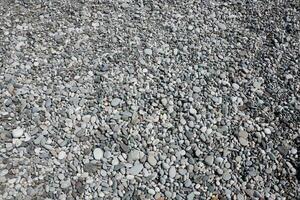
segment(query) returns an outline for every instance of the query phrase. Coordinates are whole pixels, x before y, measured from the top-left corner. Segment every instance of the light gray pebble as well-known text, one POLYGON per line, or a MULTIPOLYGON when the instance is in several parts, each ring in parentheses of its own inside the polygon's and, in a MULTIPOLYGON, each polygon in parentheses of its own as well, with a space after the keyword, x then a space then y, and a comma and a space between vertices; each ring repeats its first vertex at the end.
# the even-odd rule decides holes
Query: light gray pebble
POLYGON ((71 185, 71 184, 70 180, 64 180, 66 181, 61 181, 60 184, 61 184, 61 188, 65 189, 66 188, 70 187, 71 185))
POLYGON ((169 177, 171 178, 175 178, 176 174, 176 170, 175 166, 171 166, 169 170, 169 177))
POLYGON ((103 154, 104 154, 102 149, 98 148, 95 148, 93 152, 93 155, 96 160, 101 160, 103 158, 103 154))
POLYGON ((223 180, 227 181, 231 179, 231 174, 229 172, 225 172, 222 177, 223 179, 223 180))
POLYGON ((194 192, 192 192, 187 196, 187 200, 192 200, 196 197, 195 196, 194 192))
POLYGON ((239 143, 243 146, 248 146, 248 142, 247 139, 246 139, 242 137, 239 138, 239 143))
POLYGON ((215 158, 211 155, 210 155, 206 157, 205 158, 204 162, 208 165, 210 166, 213 165, 214 159, 215 158))
POLYGON ((128 155, 128 160, 130 161, 134 161, 140 159, 140 151, 139 150, 135 150, 135 149, 131 151, 130 152, 128 155))
POLYGON ((24 129, 23 129, 19 127, 17 128, 12 131, 12 135, 14 138, 18 138, 22 137, 24 133, 24 129))
POLYGON ((157 160, 155 159, 154 155, 150 154, 148 157, 148 161, 150 165, 155 166, 157 164, 157 160))
POLYGON ((144 50, 144 53, 147 55, 152 55, 152 50, 148 48, 144 50))
POLYGON ((114 107, 118 106, 121 102, 121 99, 117 98, 115 98, 111 101, 111 105, 114 107))
POLYGON ((144 167, 143 164, 139 163, 137 163, 132 167, 127 171, 127 172, 132 175, 136 175, 140 173, 144 167))
POLYGON ((194 85, 193 90, 195 93, 200 93, 201 92, 201 88, 196 86, 195 87, 194 85))

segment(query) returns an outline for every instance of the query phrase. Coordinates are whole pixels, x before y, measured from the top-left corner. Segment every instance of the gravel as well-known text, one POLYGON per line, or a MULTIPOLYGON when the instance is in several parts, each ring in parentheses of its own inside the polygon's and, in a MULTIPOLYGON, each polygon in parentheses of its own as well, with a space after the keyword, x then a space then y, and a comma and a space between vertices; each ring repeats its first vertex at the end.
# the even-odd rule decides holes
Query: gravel
POLYGON ((111 199, 115 200, 144 199, 164 200, 169 199, 297 199, 299 192, 300 77, 299 58, 300 5, 298 1, 256 1, 252 0, 224 1, 219 0, 213 1, 109 1, 65 0, 39 1, 35 0, 17 1, 2 0, 0 4, 0 180, 0 199, 111 199))

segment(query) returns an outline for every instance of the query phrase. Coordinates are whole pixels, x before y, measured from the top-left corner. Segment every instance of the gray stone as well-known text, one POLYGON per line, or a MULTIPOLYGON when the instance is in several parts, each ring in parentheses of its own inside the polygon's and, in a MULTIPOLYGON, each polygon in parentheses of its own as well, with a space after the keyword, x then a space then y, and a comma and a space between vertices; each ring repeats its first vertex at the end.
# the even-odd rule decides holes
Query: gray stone
POLYGON ((61 188, 65 189, 71 186, 71 184, 70 180, 64 180, 66 181, 61 181, 60 184, 61 184, 61 188))
POLYGON ((187 196, 187 200, 193 200, 195 196, 194 192, 192 192, 187 196))
POLYGON ((147 55, 152 55, 152 50, 148 48, 144 50, 144 53, 147 55))
POLYGON ((148 161, 150 165, 155 166, 157 164, 157 160, 155 159, 154 155, 150 154, 148 157, 148 160, 146 161, 148 161))
POLYGON ((135 161, 139 159, 140 159, 140 151, 139 150, 135 150, 135 149, 131 151, 130 152, 128 155, 128 161, 135 161))
POLYGON ((248 137, 248 133, 245 131, 239 131, 238 135, 239 137, 247 139, 248 137))
POLYGON ((115 98, 111 101, 111 105, 114 107, 118 106, 120 104, 122 100, 118 98, 115 98))
POLYGON ((141 163, 137 163, 127 171, 129 173, 127 174, 135 175, 139 174, 142 170, 143 169, 143 165, 141 163))
POLYGON ((227 181, 231 179, 231 176, 229 172, 225 172, 222 177, 223 179, 223 180, 227 181))
POLYGON ((193 90, 195 93, 200 93, 201 92, 201 88, 196 86, 195 87, 194 85, 193 90))
POLYGON ((175 166, 171 166, 169 170, 169 177, 171 178, 175 178, 176 174, 176 170, 175 166))
POLYGON ((246 139, 242 137, 239 138, 239 143, 243 146, 248 146, 248 142, 247 139, 246 139))
POLYGON ((214 159, 215 158, 211 155, 210 155, 206 157, 204 161, 206 164, 210 166, 213 165, 214 159))

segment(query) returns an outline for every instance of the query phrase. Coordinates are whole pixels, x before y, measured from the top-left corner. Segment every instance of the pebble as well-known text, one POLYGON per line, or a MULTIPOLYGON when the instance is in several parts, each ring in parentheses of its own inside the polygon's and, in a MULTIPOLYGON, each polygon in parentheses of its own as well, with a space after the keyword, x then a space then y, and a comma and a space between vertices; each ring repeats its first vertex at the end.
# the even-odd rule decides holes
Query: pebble
POLYGON ((70 180, 67 180, 59 182, 61 183, 61 188, 65 189, 70 187, 71 185, 71 184, 70 180))
POLYGON ((216 163, 219 164, 223 163, 224 159, 221 157, 217 157, 215 160, 216 163))
POLYGON ((12 135, 14 138, 18 138, 22 137, 24 133, 24 129, 17 127, 19 128, 17 128, 12 131, 12 135))
POLYGON ((169 170, 169 177, 171 178, 175 178, 176 174, 176 168, 173 166, 171 166, 169 170))
POLYGON ((58 158, 58 159, 63 160, 61 159, 65 159, 66 155, 66 152, 65 151, 61 151, 60 153, 59 151, 58 158))
POLYGON ((224 179, 222 180, 229 181, 231 178, 231 176, 229 172, 225 172, 222 177, 224 179))
POLYGON ((155 159, 154 155, 150 154, 148 157, 148 161, 150 165, 155 166, 157 164, 157 160, 155 159))
POLYGON ((144 53, 147 55, 152 55, 152 50, 148 48, 144 50, 144 53))
POLYGON ((248 146, 248 142, 245 138, 241 137, 240 136, 239 141, 242 146, 248 146))
POLYGON ((95 148, 93 152, 94 158, 97 160, 101 160, 102 159, 104 154, 103 150, 99 148, 95 148))
POLYGON ((222 23, 218 23, 218 26, 221 30, 225 30, 226 29, 226 25, 222 23))
POLYGON ((190 109, 190 113, 194 115, 198 114, 197 113, 197 110, 191 107, 190 109))
POLYGON ((264 130, 265 134, 270 135, 271 134, 271 130, 269 128, 265 128, 264 130))
POLYGON ((238 134, 238 136, 245 139, 248 138, 248 133, 245 131, 240 131, 238 134))
POLYGON ((201 88, 196 86, 193 86, 193 91, 196 93, 200 93, 201 92, 201 88))
POLYGON ((115 98, 111 101, 111 105, 114 107, 118 106, 121 102, 121 99, 117 98, 115 98))
POLYGON ((148 193, 152 195, 155 195, 155 190, 152 189, 148 189, 148 193))
POLYGON ((205 160, 204 160, 206 164, 210 166, 213 165, 214 159, 214 157, 210 155, 210 156, 205 157, 205 160))
POLYGON ((238 89, 239 91, 239 85, 235 83, 232 84, 233 89, 237 91, 238 89))
POLYGON ((140 157, 140 151, 136 150, 134 150, 130 151, 130 153, 128 155, 128 160, 131 161, 135 161, 139 159, 140 157))
POLYGON ((136 175, 140 173, 144 167, 143 164, 140 163, 136 163, 135 165, 128 170, 128 173, 132 175, 136 175))
POLYGON ((196 197, 195 196, 194 192, 192 192, 187 196, 187 200, 192 200, 196 197))

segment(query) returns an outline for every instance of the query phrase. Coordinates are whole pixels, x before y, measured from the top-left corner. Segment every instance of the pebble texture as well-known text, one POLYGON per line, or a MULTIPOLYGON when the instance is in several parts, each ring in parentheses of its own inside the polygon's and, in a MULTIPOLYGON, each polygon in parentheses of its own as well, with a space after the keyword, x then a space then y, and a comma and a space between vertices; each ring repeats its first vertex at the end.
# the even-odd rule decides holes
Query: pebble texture
POLYGON ((31 0, 16 1, 0 0, 0 199, 58 199, 62 200, 81 199, 143 200, 148 199, 162 200, 173 199, 179 200, 188 199, 297 199, 299 195, 299 141, 300 119, 300 72, 299 55, 300 5, 298 0, 280 1, 234 0, 228 1, 216 0, 212 1, 176 0, 172 1, 126 0, 53 0, 49 1, 31 0))

